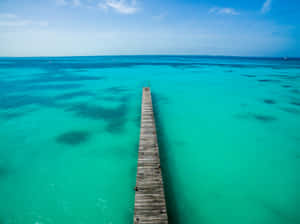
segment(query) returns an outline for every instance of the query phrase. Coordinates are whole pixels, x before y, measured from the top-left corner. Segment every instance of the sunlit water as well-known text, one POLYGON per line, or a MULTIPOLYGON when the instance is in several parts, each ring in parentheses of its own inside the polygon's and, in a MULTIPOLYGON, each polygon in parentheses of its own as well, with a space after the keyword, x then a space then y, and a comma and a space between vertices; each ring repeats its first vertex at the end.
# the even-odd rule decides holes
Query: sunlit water
POLYGON ((138 147, 142 86, 151 86, 157 124, 168 211, 171 223, 236 224, 296 224, 300 222, 300 61, 294 60, 250 59, 244 58, 167 57, 150 56, 146 57, 97 57, 0 59, 0 224, 34 224, 133 223, 134 192, 138 147))

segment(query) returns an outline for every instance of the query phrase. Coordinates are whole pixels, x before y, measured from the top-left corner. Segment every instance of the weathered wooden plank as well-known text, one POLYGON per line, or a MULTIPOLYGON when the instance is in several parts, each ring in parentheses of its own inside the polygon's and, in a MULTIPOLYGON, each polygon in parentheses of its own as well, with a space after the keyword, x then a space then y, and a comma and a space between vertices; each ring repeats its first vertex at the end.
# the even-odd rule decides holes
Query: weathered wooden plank
POLYGON ((166 206, 160 162, 159 149, 157 142, 156 128, 152 104, 151 93, 150 88, 143 88, 142 110, 140 134, 140 138, 138 162, 138 166, 136 179, 135 196, 135 201, 134 224, 167 224, 168 220, 166 206))

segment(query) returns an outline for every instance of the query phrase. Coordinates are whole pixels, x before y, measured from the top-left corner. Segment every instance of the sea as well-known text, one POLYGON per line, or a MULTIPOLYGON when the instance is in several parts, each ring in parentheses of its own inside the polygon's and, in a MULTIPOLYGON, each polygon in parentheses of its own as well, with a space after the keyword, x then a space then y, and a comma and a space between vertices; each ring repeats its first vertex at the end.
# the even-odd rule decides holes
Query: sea
POLYGON ((300 59, 223 57, 191 56, 165 56, 44 57, 36 58, 0 58, 0 224, 126 224, 133 223, 134 203, 140 123, 142 87, 151 87, 159 142, 161 162, 169 223, 183 224, 300 224, 300 59))

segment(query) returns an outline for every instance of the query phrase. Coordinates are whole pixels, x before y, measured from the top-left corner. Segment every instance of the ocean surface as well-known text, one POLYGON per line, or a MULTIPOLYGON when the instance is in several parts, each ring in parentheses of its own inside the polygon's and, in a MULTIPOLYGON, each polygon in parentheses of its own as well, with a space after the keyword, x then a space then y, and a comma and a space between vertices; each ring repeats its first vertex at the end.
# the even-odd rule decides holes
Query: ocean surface
POLYGON ((300 224, 300 60, 283 60, 279 59, 179 56, 108 56, 104 57, 27 58, 0 58, 0 224, 79 224, 106 223, 126 224, 133 223, 134 195, 138 150, 142 86, 150 86, 152 90, 169 218, 171 223, 194 224, 300 224))

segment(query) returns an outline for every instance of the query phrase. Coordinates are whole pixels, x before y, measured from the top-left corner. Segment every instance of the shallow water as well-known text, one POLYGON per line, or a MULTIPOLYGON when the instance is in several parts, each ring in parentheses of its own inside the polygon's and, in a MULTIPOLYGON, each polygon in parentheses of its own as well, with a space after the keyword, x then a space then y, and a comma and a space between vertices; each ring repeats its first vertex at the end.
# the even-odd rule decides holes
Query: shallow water
POLYGON ((0 167, 0 223, 42 224, 53 223, 132 223, 133 217, 134 193, 138 145, 140 110, 142 87, 148 85, 152 88, 169 216, 171 223, 204 223, 211 224, 240 223, 273 224, 300 223, 300 174, 300 60, 291 60, 209 57, 130 56, 122 57, 23 58, 0 59, 0 167))

